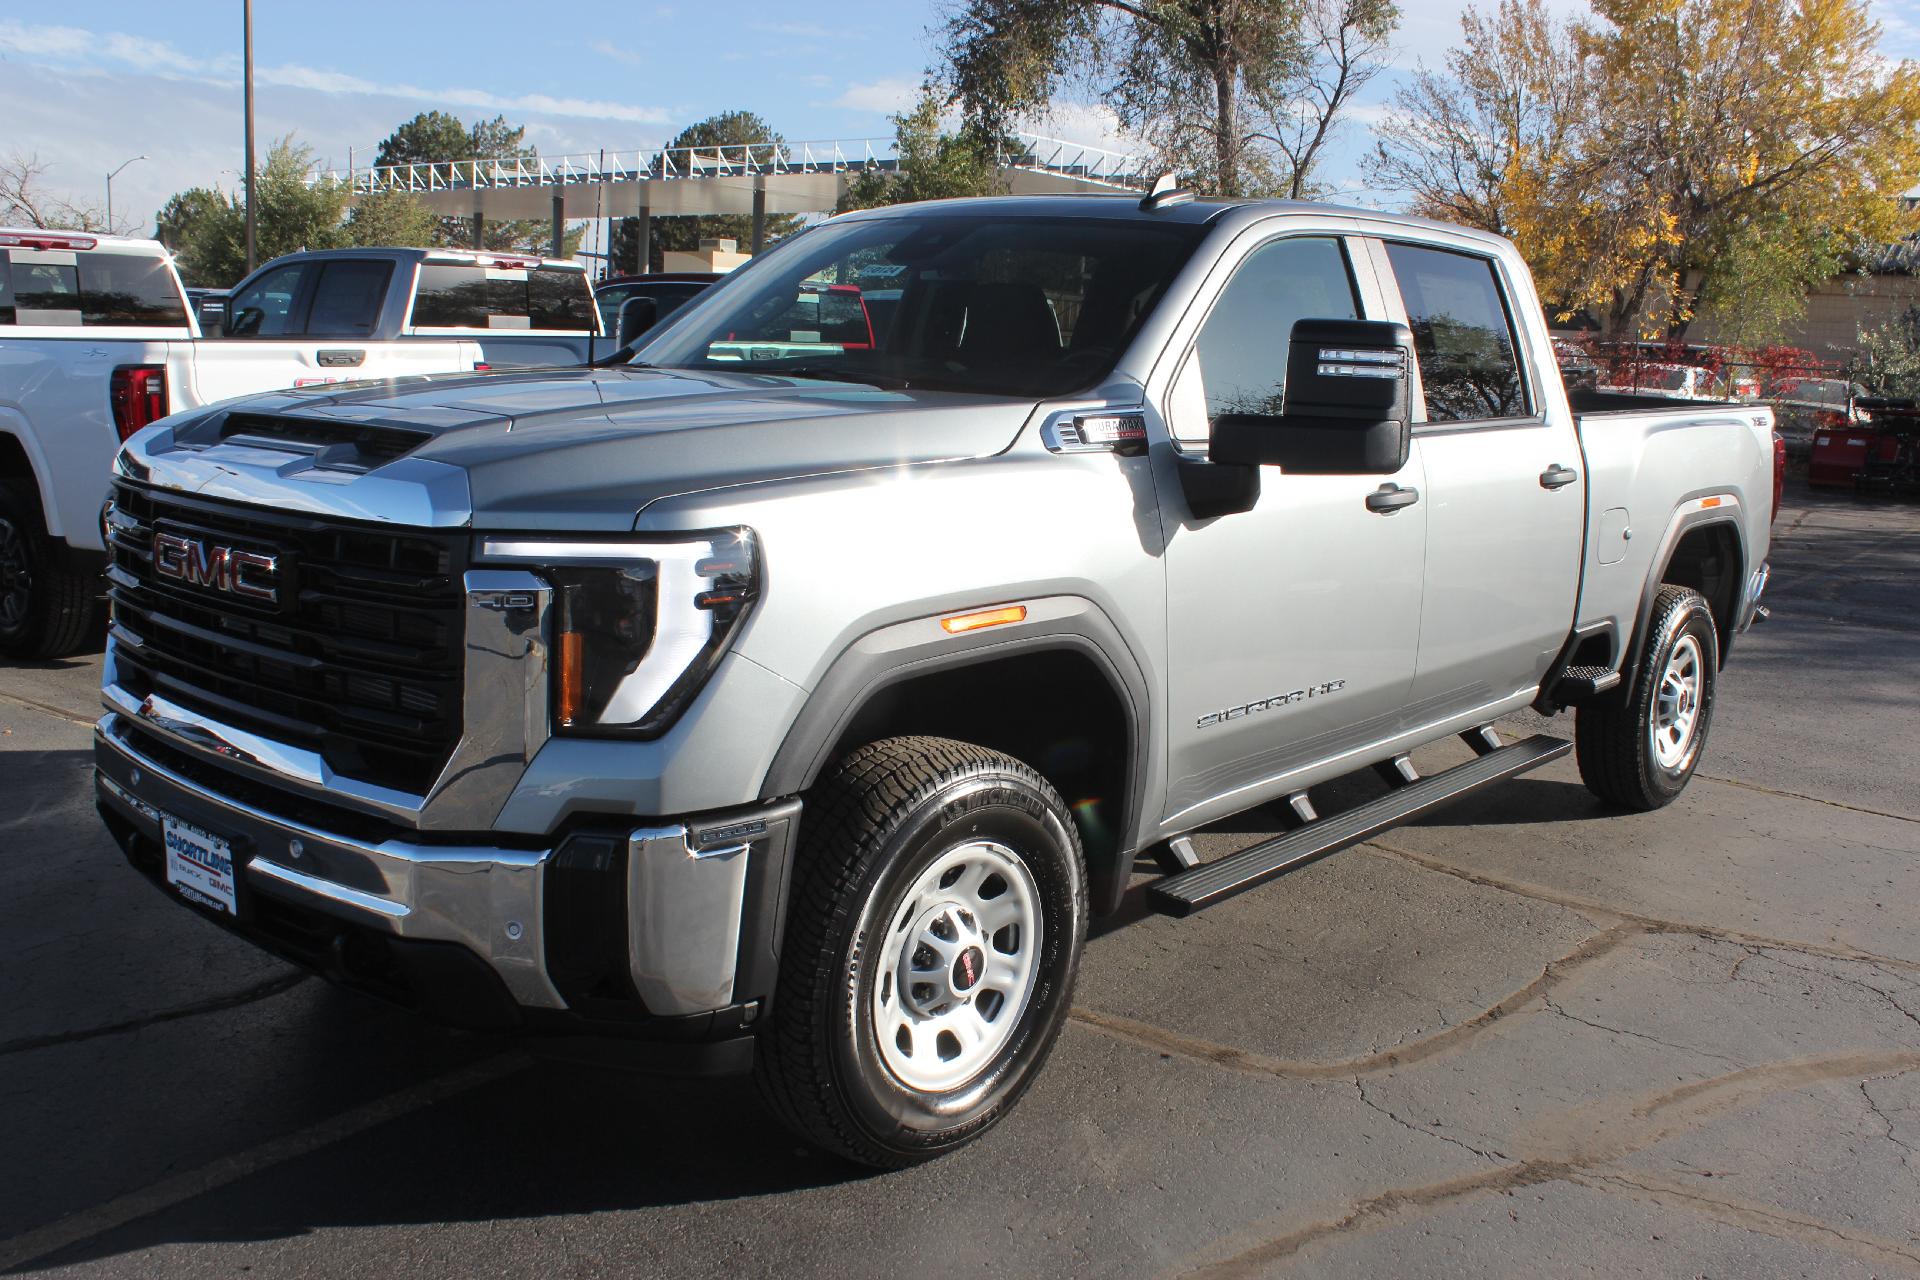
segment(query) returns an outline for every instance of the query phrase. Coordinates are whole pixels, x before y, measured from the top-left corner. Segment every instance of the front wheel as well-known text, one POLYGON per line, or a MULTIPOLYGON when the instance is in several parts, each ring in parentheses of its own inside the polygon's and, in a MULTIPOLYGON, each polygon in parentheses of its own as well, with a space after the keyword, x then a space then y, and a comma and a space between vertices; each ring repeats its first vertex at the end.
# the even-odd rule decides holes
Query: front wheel
POLYGON ((1005 1115, 1032 1082, 1064 1023, 1087 925, 1084 865, 1072 821, 1054 788, 1025 764, 976 746, 932 737, 878 741, 851 754, 808 796, 772 1024, 763 1034, 756 1068, 763 1095, 777 1114, 804 1139, 865 1165, 895 1168, 928 1159, 973 1140, 1005 1115))
POLYGON ((1702 753, 1710 725, 1718 666, 1718 636, 1708 601, 1692 589, 1672 585, 1662 587, 1649 620, 1649 639, 1629 690, 1625 685, 1580 706, 1576 723, 1577 760, 1583 783, 1601 799, 1630 810, 1649 811, 1668 805, 1686 786, 1702 753))

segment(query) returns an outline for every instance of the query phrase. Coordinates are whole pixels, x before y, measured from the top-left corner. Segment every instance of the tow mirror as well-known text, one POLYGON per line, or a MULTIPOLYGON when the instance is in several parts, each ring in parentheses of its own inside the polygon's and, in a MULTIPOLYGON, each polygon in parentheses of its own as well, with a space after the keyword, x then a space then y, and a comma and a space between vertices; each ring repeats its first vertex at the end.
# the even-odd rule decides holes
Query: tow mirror
POLYGON ((654 326, 658 320, 658 303, 656 299, 647 297, 632 297, 623 302, 619 310, 616 329, 616 340, 621 349, 629 346, 654 326))
POLYGON ((1290 338, 1283 409, 1279 414, 1226 414, 1213 420, 1209 456, 1213 462, 1247 466, 1276 466, 1292 474, 1394 474, 1405 466, 1410 450, 1409 404, 1412 345, 1408 327, 1394 322, 1303 318, 1294 325, 1290 338))

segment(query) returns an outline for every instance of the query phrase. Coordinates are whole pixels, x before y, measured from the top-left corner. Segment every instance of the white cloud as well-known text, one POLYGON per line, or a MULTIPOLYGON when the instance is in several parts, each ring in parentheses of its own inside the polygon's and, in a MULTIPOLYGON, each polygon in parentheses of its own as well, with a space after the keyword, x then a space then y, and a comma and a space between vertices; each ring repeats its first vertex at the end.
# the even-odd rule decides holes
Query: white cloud
POLYGON ((1104 104, 1056 100, 1044 112, 1018 121, 1016 126, 1023 131, 1122 154, 1130 154, 1143 150, 1142 141, 1124 131, 1114 110, 1104 104))
MULTIPOLYGON (((672 114, 663 108, 599 100, 536 94, 504 95, 477 88, 459 86, 434 88, 405 84, 384 84, 333 69, 296 64, 255 67, 258 85, 307 90, 328 94, 379 97, 433 105, 456 106, 503 113, 534 113, 653 125, 667 124, 672 114)), ((114 32, 98 33, 78 28, 0 21, 0 50, 19 54, 30 60, 65 67, 131 66, 144 74, 164 79, 187 79, 231 86, 243 77, 239 62, 230 56, 197 60, 161 41, 114 32)))
POLYGON ((851 85, 829 105, 842 108, 878 114, 895 114, 909 109, 920 93, 920 80, 903 78, 886 78, 875 81, 851 85))
POLYGON ((592 51, 615 61, 634 66, 641 66, 646 64, 645 56, 637 51, 618 46, 604 38, 594 40, 590 47, 592 51))
POLYGON ((818 24, 786 22, 781 23, 763 22, 754 22, 748 25, 751 30, 762 33, 817 40, 841 38, 850 33, 844 31, 837 34, 818 24))

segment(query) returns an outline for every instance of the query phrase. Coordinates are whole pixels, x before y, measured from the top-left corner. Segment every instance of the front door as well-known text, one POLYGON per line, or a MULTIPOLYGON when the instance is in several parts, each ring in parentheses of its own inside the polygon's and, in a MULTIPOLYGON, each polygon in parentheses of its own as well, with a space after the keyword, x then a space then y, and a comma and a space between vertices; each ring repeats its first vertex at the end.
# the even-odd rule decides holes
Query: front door
POLYGON ((1291 476, 1260 468, 1261 494, 1252 510, 1202 521, 1190 514, 1178 475, 1180 459, 1202 460, 1213 417, 1232 412, 1280 412, 1290 330, 1300 318, 1362 318, 1359 297, 1341 238, 1294 236, 1269 241, 1247 253, 1215 300, 1162 410, 1179 447, 1157 463, 1168 590, 1167 701, 1170 729, 1165 830, 1183 830, 1290 789, 1288 775, 1397 732, 1416 662, 1427 513, 1423 502, 1381 512, 1365 501, 1387 482, 1419 490, 1424 483, 1418 452, 1396 476, 1291 476))

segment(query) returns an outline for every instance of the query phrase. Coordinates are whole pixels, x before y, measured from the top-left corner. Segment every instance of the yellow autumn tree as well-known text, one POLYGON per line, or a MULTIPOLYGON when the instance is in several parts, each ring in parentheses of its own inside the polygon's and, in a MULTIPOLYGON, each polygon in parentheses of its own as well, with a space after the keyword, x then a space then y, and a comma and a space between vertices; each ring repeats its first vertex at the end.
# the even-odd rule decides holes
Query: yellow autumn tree
POLYGON ((1381 131, 1369 169, 1376 183, 1408 192, 1415 211, 1500 232, 1514 239, 1533 267, 1548 304, 1563 316, 1587 310, 1608 333, 1681 336, 1693 316, 1708 311, 1742 339, 1762 341, 1799 313, 1808 287, 1833 272, 1852 248, 1894 240, 1911 224, 1895 197, 1920 176, 1920 71, 1878 54, 1879 34, 1863 0, 1593 0, 1592 20, 1558 20, 1537 0, 1504 0, 1490 16, 1469 8, 1443 72, 1423 71, 1402 91, 1381 131))
POLYGON ((1616 157, 1628 181, 1653 194, 1673 219, 1672 231, 1614 298, 1609 318, 1618 324, 1633 316, 1678 337, 1692 318, 1708 310, 1724 321, 1796 315, 1807 287, 1831 273, 1852 249, 1892 242, 1914 226, 1896 198, 1920 177, 1920 68, 1884 57, 1866 0, 1593 0, 1599 23, 1588 35, 1596 99, 1594 146, 1616 157))

